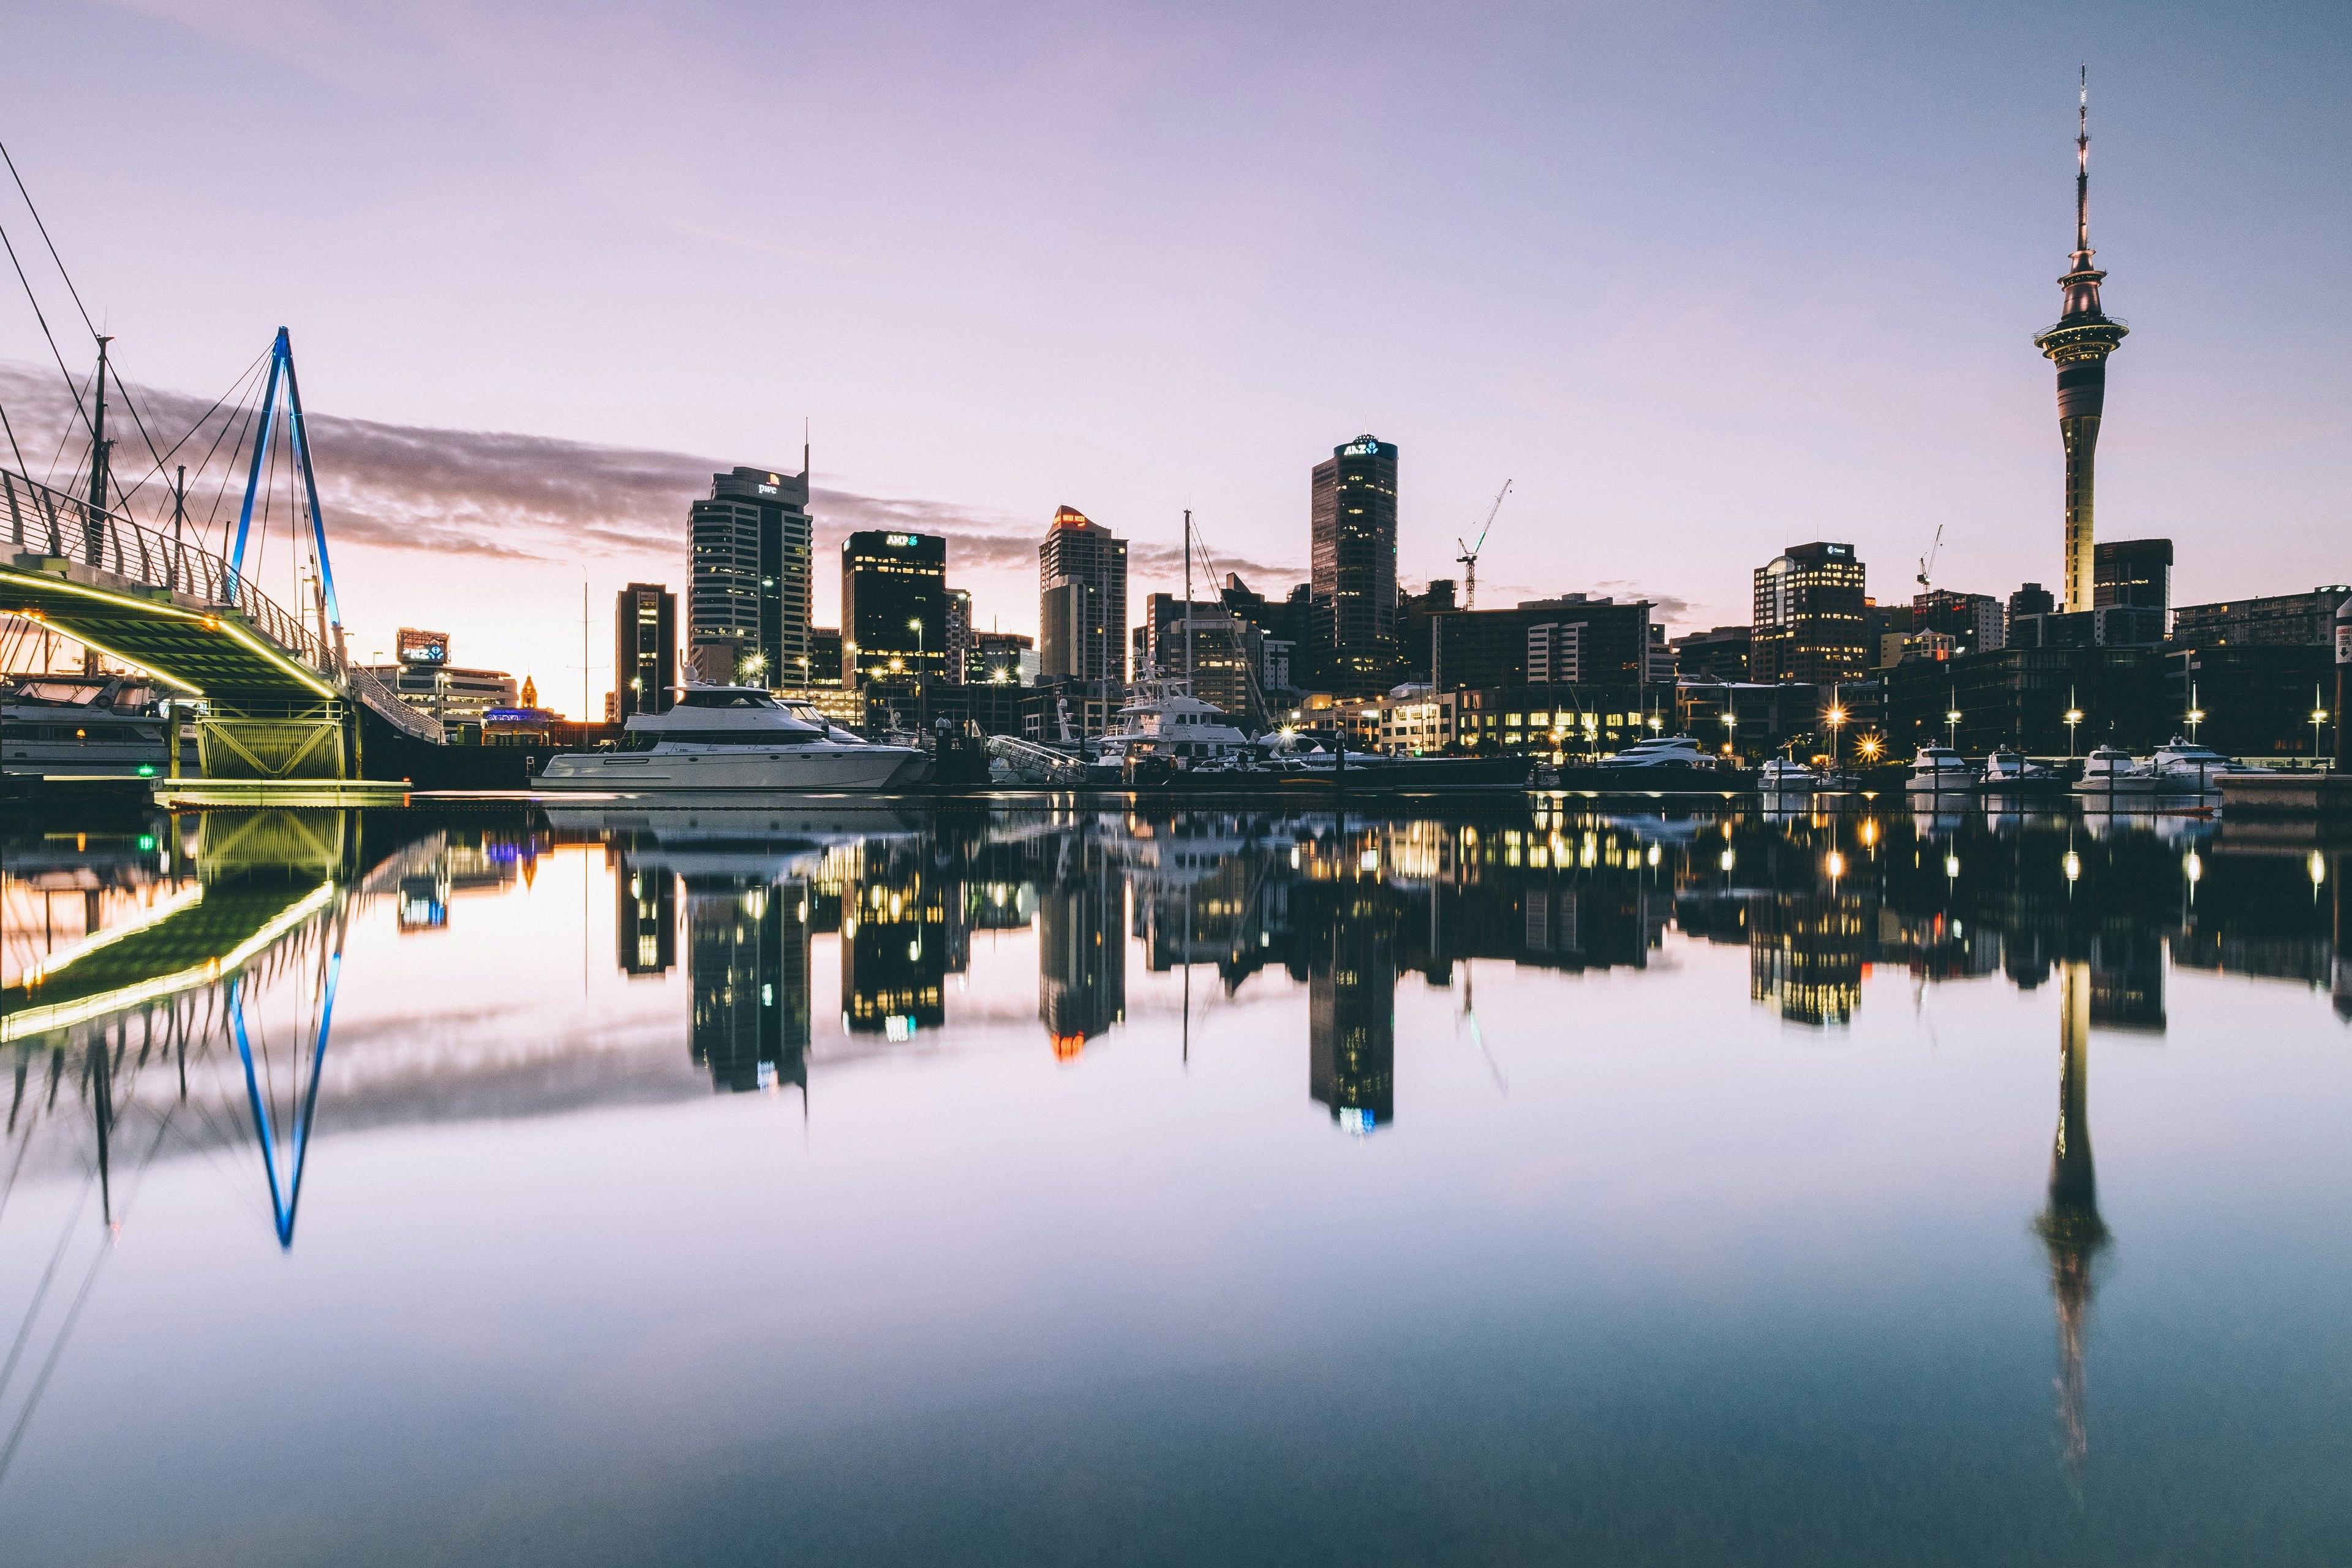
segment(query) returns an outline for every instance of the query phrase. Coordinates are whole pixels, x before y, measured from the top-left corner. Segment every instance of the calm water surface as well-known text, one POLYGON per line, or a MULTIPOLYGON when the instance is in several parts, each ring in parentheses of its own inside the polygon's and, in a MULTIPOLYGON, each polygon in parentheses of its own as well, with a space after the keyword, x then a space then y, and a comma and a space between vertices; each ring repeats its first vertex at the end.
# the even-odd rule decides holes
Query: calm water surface
POLYGON ((1 850, 0 1558, 9 1563, 2342 1563, 2352 1559, 2352 997, 2344 850, 2208 820, 1603 816, 1576 804, 1454 820, 1211 813, 233 814, 12 831, 1 850))

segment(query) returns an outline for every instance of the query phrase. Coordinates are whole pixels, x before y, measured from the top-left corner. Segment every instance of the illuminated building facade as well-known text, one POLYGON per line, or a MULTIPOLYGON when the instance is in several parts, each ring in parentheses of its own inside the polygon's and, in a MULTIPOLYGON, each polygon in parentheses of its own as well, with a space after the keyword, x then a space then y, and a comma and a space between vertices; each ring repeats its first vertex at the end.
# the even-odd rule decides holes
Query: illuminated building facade
POLYGON ((2070 613, 2095 609, 2096 568, 2094 532, 2095 455, 2103 412, 2106 360, 2128 332, 2126 324, 2104 314, 2099 288, 2106 273, 2094 266, 2087 234, 2087 88, 2078 112, 2077 234, 2070 270, 2059 279, 2065 303, 2059 321, 2034 337, 2035 345, 2056 365, 2060 424, 2065 455, 2063 608, 2070 613))
POLYGON ((1760 682, 1792 681, 1821 683, 1862 678, 1874 662, 1866 630, 1866 573, 1850 543, 1818 542, 1792 546, 1754 573, 1750 663, 1753 679, 1760 682))
POLYGON ((615 688, 612 716, 622 722, 635 713, 661 713, 672 707, 677 682, 677 598, 662 584, 629 584, 617 596, 615 617, 615 688))
POLYGON ((972 618, 972 600, 969 590, 946 589, 945 657, 942 673, 948 681, 960 684, 967 679, 975 644, 972 618))
POLYGON ((2126 605, 2149 609, 2169 616, 2169 577, 2174 560, 2174 547, 2170 539, 2145 539, 2098 542, 2094 549, 2094 608, 2126 605))
POLYGON ((845 676, 854 684, 874 679, 942 676, 947 664, 949 609, 945 575, 946 542, 941 536, 866 530, 850 534, 843 545, 842 632, 845 676))
POLYGON ((696 679, 708 683, 779 687, 796 680, 807 657, 811 616, 812 526, 807 508, 809 489, 805 456, 799 476, 742 467, 713 477, 711 496, 692 505, 689 515, 688 658, 696 679))
POLYGON ((1398 447, 1367 434, 1335 449, 1332 457, 1314 467, 1311 484, 1310 604, 1312 651, 1330 689, 1343 695, 1365 696, 1387 689, 1397 653, 1398 447))
POLYGON ((1126 542, 1074 508, 1059 507, 1040 547, 1040 600, 1039 679, 1125 683, 1128 674, 1128 568, 1126 542))

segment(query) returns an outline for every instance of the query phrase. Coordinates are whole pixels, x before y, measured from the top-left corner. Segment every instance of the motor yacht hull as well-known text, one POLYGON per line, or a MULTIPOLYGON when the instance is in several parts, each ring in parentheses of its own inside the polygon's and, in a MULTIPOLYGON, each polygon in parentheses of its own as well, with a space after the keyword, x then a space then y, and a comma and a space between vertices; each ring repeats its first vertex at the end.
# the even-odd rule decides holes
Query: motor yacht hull
POLYGON ((550 759, 534 784, 543 791, 591 791, 624 794, 859 793, 907 788, 926 782, 929 760, 911 747, 817 744, 763 749, 751 747, 631 752, 562 753, 550 759))

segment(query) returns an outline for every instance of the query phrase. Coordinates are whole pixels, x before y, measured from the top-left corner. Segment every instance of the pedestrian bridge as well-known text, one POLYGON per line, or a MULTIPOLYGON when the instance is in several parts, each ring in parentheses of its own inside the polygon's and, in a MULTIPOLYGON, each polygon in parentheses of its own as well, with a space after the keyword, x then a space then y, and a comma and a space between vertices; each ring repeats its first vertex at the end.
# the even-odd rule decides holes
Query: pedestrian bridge
POLYGON ((403 703, 385 684, 350 662, 342 647, 261 593, 231 562, 186 540, 0 468, 0 524, 7 542, 0 556, 0 614, 19 614, 151 675, 198 706, 198 738, 205 773, 215 778, 357 779, 366 744, 441 744, 439 722, 403 703))

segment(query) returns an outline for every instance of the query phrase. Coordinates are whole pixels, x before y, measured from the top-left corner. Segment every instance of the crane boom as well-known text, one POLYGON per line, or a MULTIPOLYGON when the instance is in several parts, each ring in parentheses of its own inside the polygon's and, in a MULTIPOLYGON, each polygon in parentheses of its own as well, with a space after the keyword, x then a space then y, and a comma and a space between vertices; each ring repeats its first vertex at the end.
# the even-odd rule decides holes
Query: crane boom
POLYGON ((1923 588, 1930 586, 1930 579, 1934 565, 1940 552, 1940 546, 1945 526, 1939 523, 1928 553, 1920 559, 1920 567, 1916 580, 1923 588))
POLYGON ((1462 552, 1455 559, 1465 567, 1465 609, 1475 609, 1475 603, 1477 561, 1496 517, 1514 481, 1507 478, 1490 508, 1475 543, 1465 543, 1457 535, 1457 545, 1462 552))

